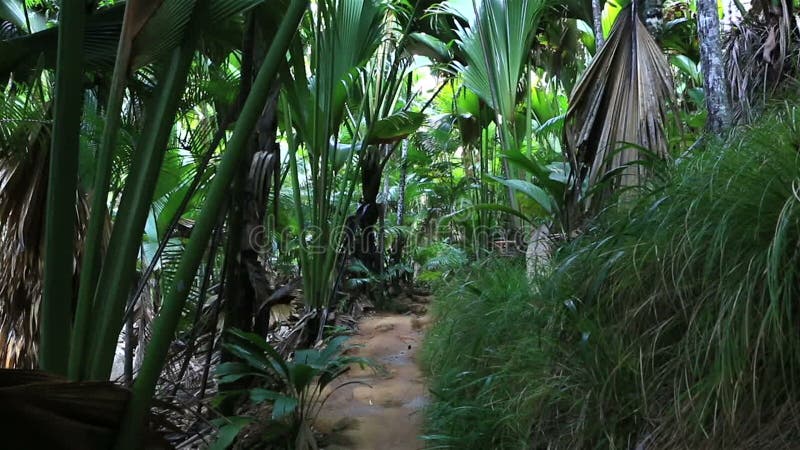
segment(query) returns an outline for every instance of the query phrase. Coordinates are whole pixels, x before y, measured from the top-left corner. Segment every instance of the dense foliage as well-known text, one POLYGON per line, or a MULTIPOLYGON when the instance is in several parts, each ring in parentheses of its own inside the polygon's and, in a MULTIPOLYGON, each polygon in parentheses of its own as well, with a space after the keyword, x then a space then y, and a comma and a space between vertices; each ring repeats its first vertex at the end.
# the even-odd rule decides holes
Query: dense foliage
MULTIPOLYGON (((321 388, 348 370, 341 339, 369 309, 405 310, 431 286, 438 286, 437 320, 426 349, 435 401, 428 412, 428 444, 461 448, 606 447, 697 445, 777 445, 795 434, 793 415, 798 345, 795 329, 797 200, 796 113, 793 103, 762 118, 766 104, 794 90, 800 69, 797 1, 662 0, 106 0, 100 1, 0 0, 0 359, 1 393, 15 400, 5 411, 21 423, 30 422, 28 400, 75 389, 81 394, 42 400, 42 411, 98 412, 69 422, 76 430, 97 427, 80 448, 141 448, 144 431, 169 431, 172 444, 215 439, 218 447, 234 446, 254 402, 271 426, 257 446, 314 448, 313 418, 327 395, 321 388), (726 116, 728 97, 738 101, 726 116)), ((31 434, 31 448, 57 441, 69 426, 31 434)))
POLYGON ((464 269, 436 290, 437 299, 433 312, 436 322, 428 334, 423 352, 423 366, 431 376, 430 389, 433 402, 426 412, 427 426, 425 438, 431 448, 496 449, 528 448, 531 433, 540 412, 537 408, 542 386, 536 386, 545 378, 551 359, 542 341, 548 316, 543 307, 532 301, 532 291, 528 284, 523 263, 517 260, 491 261, 464 269))
POLYGON ((800 159, 797 150, 799 108, 790 103, 751 126, 741 127, 729 140, 709 142, 704 150, 685 157, 660 180, 647 187, 640 197, 603 212, 581 237, 558 248, 551 267, 535 275, 529 288, 521 277, 508 277, 508 267, 480 267, 454 280, 440 292, 437 324, 429 337, 427 355, 437 401, 429 412, 430 438, 452 448, 636 447, 784 448, 797 438, 800 425, 792 412, 800 399, 795 370, 798 364, 796 309, 800 231, 798 216, 800 159))

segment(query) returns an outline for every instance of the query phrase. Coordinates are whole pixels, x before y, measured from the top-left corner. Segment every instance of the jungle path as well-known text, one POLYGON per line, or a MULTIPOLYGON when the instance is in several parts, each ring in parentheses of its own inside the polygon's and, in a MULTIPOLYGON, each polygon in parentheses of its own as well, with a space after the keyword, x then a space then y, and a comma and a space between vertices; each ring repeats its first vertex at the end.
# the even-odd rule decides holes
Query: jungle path
POLYGON ((332 395, 322 410, 316 422, 316 428, 326 436, 320 447, 327 450, 418 450, 425 447, 419 438, 423 419, 422 411, 427 401, 427 391, 421 371, 417 363, 416 354, 422 340, 427 317, 418 317, 412 314, 379 314, 360 319, 358 332, 350 339, 350 344, 362 346, 348 353, 369 358, 380 365, 377 370, 354 368, 335 385, 351 381, 358 381, 368 384, 350 384, 340 389, 332 395))

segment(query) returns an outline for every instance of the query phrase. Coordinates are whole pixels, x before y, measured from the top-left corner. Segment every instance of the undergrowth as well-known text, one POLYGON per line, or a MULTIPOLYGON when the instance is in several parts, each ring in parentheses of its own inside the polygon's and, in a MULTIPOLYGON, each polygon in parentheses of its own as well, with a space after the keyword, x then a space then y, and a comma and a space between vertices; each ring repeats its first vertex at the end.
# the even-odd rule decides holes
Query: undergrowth
POLYGON ((527 286, 523 268, 489 264, 461 274, 440 289, 435 312, 438 320, 430 334, 424 353, 431 375, 435 401, 427 413, 431 447, 489 449, 519 448, 787 448, 800 437, 800 323, 798 319, 800 244, 800 128, 800 111, 788 106, 752 126, 741 128, 725 143, 712 143, 681 161, 637 200, 604 212, 581 237, 557 250, 550 269, 527 286))
POLYGON ((537 307, 532 304, 523 261, 498 260, 461 270, 448 282, 438 287, 433 312, 437 324, 428 332, 422 352, 423 367, 432 378, 431 391, 434 401, 426 412, 429 448, 488 449, 525 448, 534 415, 529 397, 534 396, 535 386, 530 385, 528 377, 545 372, 547 365, 540 348, 541 331, 545 326, 537 307))

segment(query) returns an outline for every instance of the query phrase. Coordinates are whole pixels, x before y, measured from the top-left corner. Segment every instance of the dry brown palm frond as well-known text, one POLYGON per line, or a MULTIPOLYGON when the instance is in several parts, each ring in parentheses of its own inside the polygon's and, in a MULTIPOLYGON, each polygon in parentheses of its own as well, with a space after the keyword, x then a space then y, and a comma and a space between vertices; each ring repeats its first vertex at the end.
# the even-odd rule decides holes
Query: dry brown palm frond
POLYGON ((644 166, 635 163, 647 159, 645 149, 663 159, 668 157, 664 123, 666 119, 668 101, 672 98, 672 82, 668 61, 633 9, 629 7, 620 13, 608 40, 571 94, 565 125, 566 155, 573 169, 573 207, 582 202, 584 210, 589 208, 589 196, 585 194, 610 174, 619 174, 602 191, 592 194, 592 204, 596 206, 615 187, 639 185, 645 173, 644 166))
MULTIPOLYGON (((46 126, 37 125, 27 130, 29 134, 27 152, 5 152, 0 161, 0 367, 34 368, 37 360, 38 312, 42 289, 43 247, 43 225, 46 196, 49 137, 46 126)), ((82 237, 88 214, 86 202, 81 198, 76 202, 77 232, 82 237)), ((80 242, 76 242, 74 266, 64 270, 71 270, 75 276, 78 272, 80 242)))
POLYGON ((0 348, 0 367, 15 367, 34 368, 36 360, 36 340, 38 300, 41 294, 41 275, 42 267, 40 237, 42 232, 43 206, 45 199, 46 173, 45 160, 37 135, 29 148, 38 149, 24 156, 9 154, 0 162, 0 245, 2 260, 0 267, 0 338, 3 342, 0 348))
POLYGON ((800 76, 800 16, 792 13, 790 4, 786 0, 782 0, 779 8, 757 2, 740 24, 730 30, 724 40, 725 66, 733 110, 733 120, 737 123, 747 123, 753 120, 766 101, 786 82, 796 82, 800 76))
MULTIPOLYGON (((3 405, 0 416, 5 431, 14 431, 3 435, 3 448, 19 448, 63 450, 89 450, 110 448, 117 434, 130 394, 128 390, 109 382, 70 382, 62 378, 35 371, 0 369, 0 401, 3 405)), ((149 450, 159 450, 171 448, 157 433, 147 431, 145 448, 149 450)))

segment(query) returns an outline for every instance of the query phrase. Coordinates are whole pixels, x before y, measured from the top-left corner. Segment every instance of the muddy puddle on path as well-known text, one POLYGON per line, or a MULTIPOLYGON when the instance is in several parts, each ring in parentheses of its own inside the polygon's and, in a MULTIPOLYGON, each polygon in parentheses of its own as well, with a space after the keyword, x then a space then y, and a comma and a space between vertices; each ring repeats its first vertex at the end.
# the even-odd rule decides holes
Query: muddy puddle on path
POLYGON ((383 314, 365 318, 360 321, 358 333, 350 339, 350 344, 363 346, 351 351, 351 354, 369 358, 381 366, 377 370, 354 368, 338 382, 360 381, 370 385, 354 384, 343 387, 333 394, 323 408, 316 422, 316 428, 326 435, 320 447, 329 450, 416 450, 425 448, 419 437, 423 418, 423 409, 427 401, 427 392, 421 372, 417 364, 416 355, 422 341, 426 318, 418 318, 412 315, 393 315, 383 314))

